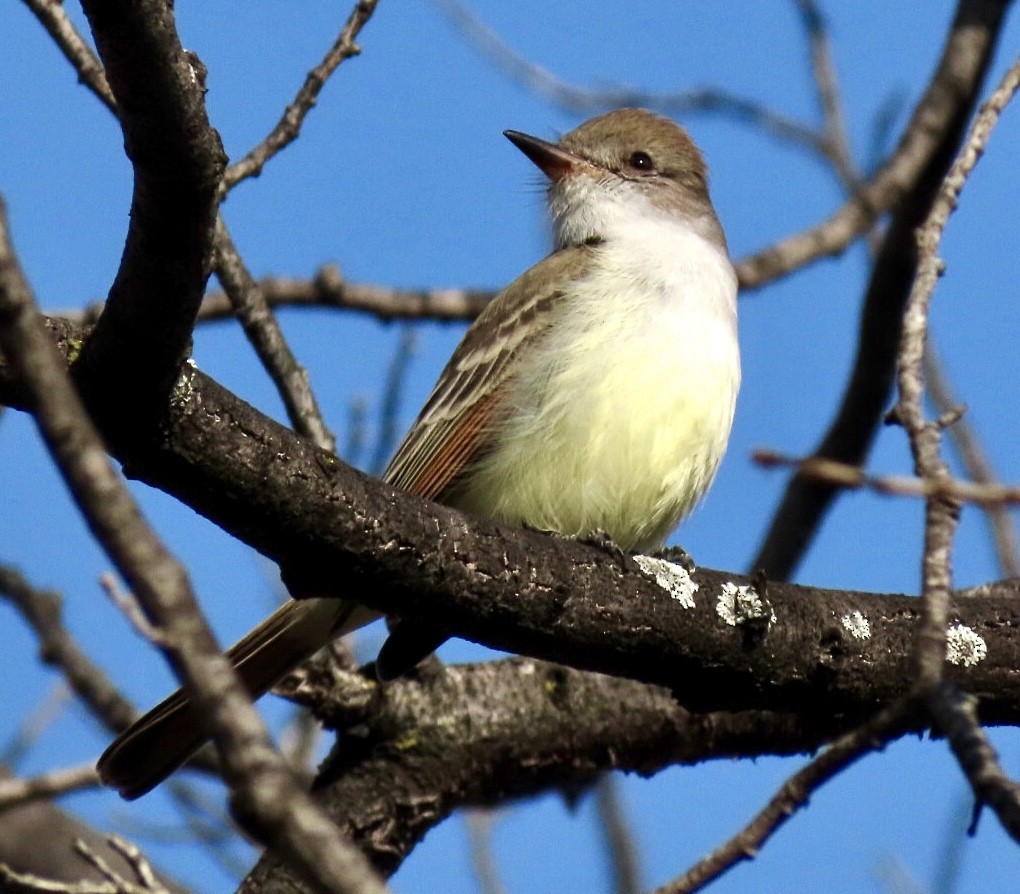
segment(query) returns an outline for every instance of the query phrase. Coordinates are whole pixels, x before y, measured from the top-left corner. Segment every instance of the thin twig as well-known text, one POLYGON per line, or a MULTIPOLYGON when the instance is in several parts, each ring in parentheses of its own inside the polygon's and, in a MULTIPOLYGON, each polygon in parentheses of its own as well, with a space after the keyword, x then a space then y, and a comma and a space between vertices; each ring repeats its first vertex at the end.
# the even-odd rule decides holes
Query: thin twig
MULTIPOLYGON (((167 890, 156 877, 150 865, 138 849, 117 837, 111 837, 107 844, 126 861, 137 879, 132 881, 113 869, 104 857, 97 853, 84 841, 80 839, 75 842, 75 852, 106 881, 105 890, 123 894, 167 894, 167 890)), ((104 889, 91 882, 82 882, 83 890, 76 885, 72 890, 79 894, 104 889)))
MULTIPOLYGON (((967 473, 974 482, 993 487, 1001 487, 990 460, 972 426, 968 424, 967 417, 963 417, 947 429, 950 438, 967 473)), ((1004 502, 991 501, 982 504, 995 546, 1001 571, 1004 576, 1015 577, 1020 576, 1020 558, 1012 516, 1004 502)), ((929 337, 924 357, 924 374, 930 399, 939 415, 943 415, 960 402, 954 398, 944 368, 929 337)), ((959 493, 960 498, 966 501, 966 497, 959 493)))
POLYGON ((156 890, 160 885, 151 865, 137 847, 118 836, 111 836, 108 842, 112 849, 121 855, 131 866, 140 882, 149 890, 156 890))
POLYGON ((491 830, 497 811, 486 809, 467 810, 466 817, 472 863, 481 894, 505 894, 506 890, 500 878, 496 861, 493 855, 491 830))
POLYGON ((82 38, 68 16, 61 0, 23 0, 57 44, 78 74, 79 81, 87 86, 96 96, 115 116, 119 117, 117 102, 107 81, 101 62, 82 38))
POLYGON ((228 167, 223 178, 222 191, 224 195, 245 178, 259 176, 267 161, 292 142, 299 136, 304 119, 314 106, 321 90, 331 75, 343 61, 360 53, 360 48, 354 41, 375 10, 378 0, 358 0, 336 40, 320 63, 309 72, 300 90, 270 134, 243 158, 228 167))
POLYGON ((849 135, 846 126, 828 34, 823 16, 814 0, 795 0, 810 45, 813 79, 816 87, 823 118, 823 136, 821 141, 826 148, 824 155, 828 159, 847 193, 853 195, 859 186, 860 178, 851 155, 849 135))
POLYGON ((979 87, 1007 9, 1006 5, 960 0, 951 30, 936 70, 904 130, 897 149, 878 172, 838 211, 822 223, 789 237, 750 257, 740 260, 736 266, 741 286, 745 289, 758 288, 798 269, 813 260, 842 253, 858 236, 867 232, 882 215, 900 205, 905 197, 916 188, 923 174, 953 131, 960 109, 968 110, 971 99, 979 87))
POLYGON ((763 809, 736 835, 715 851, 703 858, 680 877, 656 890, 653 894, 688 894, 700 890, 741 861, 752 859, 767 840, 799 810, 805 806, 813 793, 829 780, 862 757, 898 737, 908 730, 915 712, 907 701, 901 701, 896 705, 880 712, 866 723, 836 740, 822 753, 786 781, 763 809))
POLYGON ((8 742, 0 748, 0 765, 15 767, 30 753, 35 744, 45 732, 66 710, 71 700, 71 691, 65 679, 60 678, 50 689, 49 693, 34 705, 20 723, 8 742))
MULTIPOLYGON (((958 520, 958 502, 940 495, 926 500, 925 541, 922 574, 922 607, 915 647, 918 693, 926 697, 931 716, 950 739, 951 746, 978 799, 992 807, 1006 831, 1020 842, 1020 787, 1004 775, 997 756, 980 727, 973 700, 957 692, 954 686, 943 681, 951 582, 951 548, 958 520)), ((935 286, 945 266, 938 252, 946 226, 1000 116, 1020 87, 1020 61, 1018 57, 973 122, 963 147, 947 175, 925 223, 918 231, 918 272, 905 313, 898 380, 900 395, 895 415, 907 431, 916 469, 923 478, 933 479, 948 476, 948 467, 940 455, 941 425, 925 420, 923 406, 924 389, 923 364, 930 306, 935 286)))
MULTIPOLYGON (((944 180, 925 222, 917 233, 918 255, 917 273, 904 315, 897 381, 900 396, 894 413, 908 434, 916 470, 920 477, 931 480, 949 477, 948 467, 939 454, 942 425, 925 420, 923 402, 924 392, 923 363, 928 327, 929 308, 936 284, 945 267, 938 252, 943 233, 968 178, 980 158, 987 140, 1001 113, 1020 85, 1020 62, 1019 58, 1010 69, 974 121, 962 148, 944 180)), ((933 688, 941 680, 945 651, 945 634, 951 585, 950 551, 958 517, 958 502, 943 493, 927 499, 922 580, 923 609, 919 628, 917 654, 919 685, 933 688)))
POLYGON ((136 716, 136 712, 105 673, 90 660, 64 626, 61 617, 62 605, 60 597, 55 592, 34 588, 16 570, 0 565, 0 597, 7 599, 19 612, 38 637, 42 657, 45 663, 58 667, 73 690, 108 729, 118 731, 125 728, 136 716))
POLYGON ((401 428, 399 412, 408 370, 416 349, 417 341, 416 332, 410 328, 405 328, 392 357, 387 371, 384 389, 379 411, 379 423, 376 444, 368 471, 374 475, 381 475, 395 447, 401 428))
POLYGON ((13 777, 0 779, 0 811, 34 800, 58 796, 81 790, 99 788, 100 782, 93 761, 79 766, 49 771, 40 775, 24 779, 13 777))
POLYGON ((1008 778, 1001 766, 997 752, 982 728, 977 713, 977 698, 962 692, 950 681, 943 681, 928 700, 928 706, 937 727, 946 737, 972 788, 979 809, 986 804, 993 809, 1003 826, 1015 841, 1020 841, 1020 785, 1008 778))
POLYGON ((658 93, 623 84, 591 88, 571 84, 513 49, 494 31, 458 0, 437 0, 438 4, 471 43, 509 77, 550 102, 572 113, 587 114, 627 106, 645 106, 676 115, 692 113, 721 113, 747 123, 778 139, 806 149, 813 155, 828 156, 825 137, 809 127, 769 109, 757 101, 712 88, 658 93))
POLYGON ((297 432, 309 438, 321 449, 331 453, 335 450, 335 438, 325 422, 309 382, 307 372, 296 360, 269 305, 236 248, 223 218, 221 214, 216 219, 214 269, 252 346, 276 387, 291 422, 297 432))
POLYGON ((115 575, 111 573, 105 573, 99 576, 100 585, 109 598, 129 622, 135 632, 148 642, 160 648, 169 648, 171 643, 158 627, 153 624, 145 615, 142 607, 132 594, 121 587, 115 575))
POLYGON ((868 490, 887 495, 929 498, 946 497, 966 503, 973 503, 986 507, 1002 507, 1020 504, 1020 486, 1008 486, 993 482, 985 483, 962 480, 947 475, 932 479, 904 476, 879 476, 870 474, 860 467, 813 455, 799 458, 768 450, 755 450, 752 455, 753 461, 766 468, 793 467, 798 475, 835 485, 846 490, 868 490))
POLYGON ((641 881, 640 860, 635 836, 621 801, 617 777, 609 773, 601 775, 595 785, 596 802, 598 814, 606 844, 606 850, 615 894, 639 894, 644 888, 641 881))
MULTIPOLYGON (((429 289, 409 290, 345 281, 339 269, 332 265, 326 265, 311 279, 267 277, 256 282, 270 307, 331 308, 367 313, 386 322, 402 319, 447 322, 465 322, 473 320, 496 294, 493 290, 475 289, 429 289)), ((225 292, 210 292, 204 299, 199 312, 199 322, 214 322, 234 318, 234 308, 225 292)), ((102 303, 96 303, 84 309, 68 308, 54 311, 50 314, 78 323, 92 323, 102 310, 102 303)))

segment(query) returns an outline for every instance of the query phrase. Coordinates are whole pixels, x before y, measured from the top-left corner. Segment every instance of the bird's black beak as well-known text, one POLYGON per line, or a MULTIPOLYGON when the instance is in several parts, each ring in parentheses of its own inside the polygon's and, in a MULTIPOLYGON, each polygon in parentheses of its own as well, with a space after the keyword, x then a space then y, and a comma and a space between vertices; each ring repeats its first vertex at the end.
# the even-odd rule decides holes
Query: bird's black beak
POLYGON ((555 181, 576 170, 587 162, 555 144, 514 130, 505 130, 504 135, 534 163, 551 180, 555 181))

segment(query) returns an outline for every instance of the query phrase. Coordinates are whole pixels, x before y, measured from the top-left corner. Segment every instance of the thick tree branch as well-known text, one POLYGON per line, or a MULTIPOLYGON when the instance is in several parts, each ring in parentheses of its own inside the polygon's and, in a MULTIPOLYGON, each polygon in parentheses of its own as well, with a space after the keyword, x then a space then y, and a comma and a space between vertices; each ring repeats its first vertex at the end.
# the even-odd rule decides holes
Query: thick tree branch
MULTIPOLYGON (((303 368, 299 366, 265 300, 243 261, 222 218, 218 216, 216 220, 214 261, 217 273, 229 298, 232 310, 241 321, 247 335, 278 390, 295 429, 314 440, 323 449, 334 450, 335 440, 325 424, 303 368)), ((271 156, 298 136, 301 121, 314 104, 318 91, 342 60, 358 51, 353 39, 374 9, 374 2, 359 2, 328 56, 312 73, 298 97, 274 132, 240 164, 226 172, 222 193, 244 176, 255 176, 271 156), (231 170, 238 176, 227 184, 231 170)), ((108 84, 102 66, 77 32, 61 5, 41 0, 26 0, 83 80, 119 119, 119 109, 108 84)))
POLYGON ((189 346, 191 333, 209 272, 218 190, 226 160, 219 137, 209 124, 204 105, 204 69, 199 59, 182 48, 175 27, 172 5, 158 0, 104 2, 85 0, 83 4, 116 101, 127 154, 135 173, 130 222, 120 266, 99 322, 80 359, 76 376, 107 440, 150 435, 189 346))
MULTIPOLYGON (((492 805, 560 786, 588 786, 612 768, 648 775, 670 765, 697 763, 711 758, 800 753, 824 743, 831 717, 820 723, 806 714, 773 714, 763 711, 693 715, 680 706, 669 690, 525 659, 457 666, 380 686, 371 676, 334 672, 326 662, 316 662, 288 683, 283 691, 312 705, 340 735, 316 785, 316 799, 382 871, 392 872, 422 835, 459 807, 492 805)), ((287 875, 272 857, 266 857, 241 890, 254 892, 270 880, 282 884, 287 875)))
MULTIPOLYGON (((585 544, 469 518, 446 507, 425 503, 345 466, 245 404, 195 369, 186 371, 178 385, 161 445, 121 456, 135 476, 174 495, 282 566, 294 593, 341 593, 385 612, 432 618, 460 635, 504 649, 673 687, 687 706, 695 709, 743 708, 844 711, 861 717, 905 692, 911 630, 919 604, 909 597, 849 593, 769 583, 767 594, 778 622, 758 633, 755 621, 734 626, 723 621, 725 585, 747 583, 734 575, 700 570, 694 610, 687 608, 625 558, 585 544), (870 622, 866 635, 850 621, 858 611, 870 622)), ((1019 608, 1002 585, 984 599, 957 601, 955 615, 984 639, 989 657, 974 666, 954 669, 959 682, 982 697, 985 716, 1008 721, 1014 667, 1020 664, 1020 645, 1009 633, 1019 608)), ((19 406, 24 398, 0 363, 0 400, 19 406)), ((81 333, 64 322, 50 321, 65 351, 73 351, 81 333)))

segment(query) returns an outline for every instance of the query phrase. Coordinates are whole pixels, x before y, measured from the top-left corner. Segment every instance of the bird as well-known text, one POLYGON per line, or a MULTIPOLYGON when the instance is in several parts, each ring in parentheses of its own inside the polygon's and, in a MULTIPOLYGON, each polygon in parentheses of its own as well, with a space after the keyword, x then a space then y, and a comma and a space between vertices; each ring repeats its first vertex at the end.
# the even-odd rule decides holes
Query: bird
MULTIPOLYGON (((468 328, 382 477, 391 485, 477 516, 576 537, 600 533, 626 552, 655 551, 709 489, 727 447, 741 378, 736 305, 737 282, 722 227, 709 196, 707 167, 699 149, 681 125, 644 109, 622 108, 594 117, 554 142, 509 129, 504 135, 545 175, 554 246, 550 254, 501 291, 468 328)), ((226 652, 250 695, 260 697, 294 667, 330 641, 380 616, 366 607, 337 598, 290 599, 226 652)), ((96 765, 101 779, 127 799, 136 799, 163 781, 209 737, 208 726, 180 689, 129 727, 105 751, 96 765)), ((443 631, 398 622, 376 660, 382 678, 392 677, 430 652, 446 635, 443 631)))

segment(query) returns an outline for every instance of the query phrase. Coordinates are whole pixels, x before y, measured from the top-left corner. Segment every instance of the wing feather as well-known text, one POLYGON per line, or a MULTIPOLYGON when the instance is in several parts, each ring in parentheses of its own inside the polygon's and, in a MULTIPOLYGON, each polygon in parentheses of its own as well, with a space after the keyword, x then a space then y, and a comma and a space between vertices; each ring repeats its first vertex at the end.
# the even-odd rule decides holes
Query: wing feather
POLYGON ((466 468, 490 446, 493 433, 498 430, 501 413, 507 409, 516 362, 524 346, 541 337, 561 309, 565 286, 590 270, 591 246, 579 245, 557 251, 519 277, 494 299, 471 326, 441 374, 420 415, 397 450, 384 476, 385 481, 429 499, 439 499, 457 480, 466 468))

